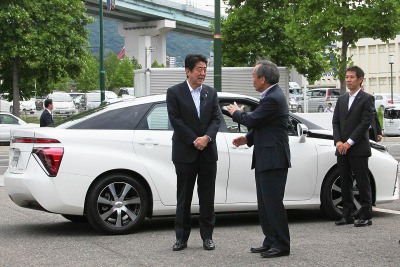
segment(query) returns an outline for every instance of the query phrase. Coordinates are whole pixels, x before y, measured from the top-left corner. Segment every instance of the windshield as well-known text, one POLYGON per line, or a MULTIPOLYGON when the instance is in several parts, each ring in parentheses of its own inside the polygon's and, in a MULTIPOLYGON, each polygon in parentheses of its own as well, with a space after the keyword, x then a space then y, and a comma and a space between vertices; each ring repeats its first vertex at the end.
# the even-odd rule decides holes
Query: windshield
POLYGON ((291 88, 290 87, 289 91, 291 94, 298 95, 303 95, 303 93, 302 89, 298 88, 299 89, 291 88))
POLYGON ((72 100, 71 96, 67 94, 53 94, 48 97, 54 101, 52 102, 71 102, 72 100))

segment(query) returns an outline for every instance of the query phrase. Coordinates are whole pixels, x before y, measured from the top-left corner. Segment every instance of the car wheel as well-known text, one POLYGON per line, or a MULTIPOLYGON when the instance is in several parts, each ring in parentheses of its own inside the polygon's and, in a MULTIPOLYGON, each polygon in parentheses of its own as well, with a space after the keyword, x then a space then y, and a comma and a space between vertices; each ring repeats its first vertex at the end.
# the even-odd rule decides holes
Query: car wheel
POLYGON ((323 111, 324 113, 324 109, 321 105, 318 109, 318 112, 322 113, 323 111))
MULTIPOLYGON (((333 170, 325 179, 321 191, 321 210, 330 218, 334 219, 338 219, 342 218, 342 213, 343 205, 341 191, 341 180, 338 169, 333 170)), ((355 217, 359 211, 361 207, 359 200, 359 192, 356 181, 354 180, 353 186, 354 204, 355 208, 353 213, 355 217)))
POLYGON ((303 111, 303 110, 302 106, 298 106, 297 109, 297 110, 298 113, 302 113, 303 111))
POLYGON ((63 217, 68 220, 75 223, 87 223, 88 221, 86 216, 80 215, 73 215, 65 214, 61 214, 62 216, 63 217))
POLYGON ((137 229, 145 219, 149 205, 149 199, 145 190, 141 183, 129 175, 116 173, 105 176, 98 180, 91 188, 87 196, 86 205, 86 212, 89 223, 96 229, 101 232, 108 234, 127 234, 137 229))

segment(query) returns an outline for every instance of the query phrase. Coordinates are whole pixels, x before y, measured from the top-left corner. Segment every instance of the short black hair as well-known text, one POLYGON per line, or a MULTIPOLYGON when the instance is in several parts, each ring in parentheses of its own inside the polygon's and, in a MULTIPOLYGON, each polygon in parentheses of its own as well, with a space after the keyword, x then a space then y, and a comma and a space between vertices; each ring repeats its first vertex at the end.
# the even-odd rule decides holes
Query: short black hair
POLYGON ((189 71, 193 71, 193 70, 195 66, 198 62, 203 62, 207 65, 208 62, 207 59, 204 55, 200 54, 188 54, 185 59, 185 68, 191 70, 189 71))
POLYGON ((48 98, 48 99, 45 100, 44 103, 45 108, 49 108, 47 107, 51 104, 53 104, 53 100, 48 98))
POLYGON ((349 72, 354 72, 356 73, 356 77, 358 78, 362 78, 360 77, 364 78, 364 74, 365 75, 363 70, 360 67, 356 66, 350 66, 352 67, 348 67, 346 70, 346 72, 351 71, 349 72))

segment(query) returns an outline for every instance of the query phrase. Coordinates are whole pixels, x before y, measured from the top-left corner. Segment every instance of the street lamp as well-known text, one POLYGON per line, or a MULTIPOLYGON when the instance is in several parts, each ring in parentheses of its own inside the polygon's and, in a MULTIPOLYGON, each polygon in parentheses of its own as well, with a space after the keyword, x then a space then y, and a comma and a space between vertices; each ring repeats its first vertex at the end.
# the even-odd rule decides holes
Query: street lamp
POLYGON ((149 56, 151 52, 155 52, 156 51, 156 47, 155 47, 149 46, 151 47, 145 47, 145 69, 147 69, 148 61, 148 56, 149 56))
POLYGON ((391 97, 392 103, 394 103, 393 100, 393 69, 394 59, 394 55, 389 55, 389 63, 391 67, 391 97))

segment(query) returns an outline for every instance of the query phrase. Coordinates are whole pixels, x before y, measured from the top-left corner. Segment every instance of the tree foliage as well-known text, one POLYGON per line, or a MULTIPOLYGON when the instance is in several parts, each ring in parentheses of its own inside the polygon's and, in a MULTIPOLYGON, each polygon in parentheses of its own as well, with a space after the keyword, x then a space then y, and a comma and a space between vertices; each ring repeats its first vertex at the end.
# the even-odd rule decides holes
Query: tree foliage
POLYGON ((280 66, 295 67, 297 71, 312 80, 317 80, 328 66, 328 59, 323 53, 321 47, 312 46, 306 47, 297 44, 292 36, 288 35, 285 27, 292 19, 292 15, 290 4, 284 0, 232 0, 226 1, 229 6, 227 12, 228 16, 221 21, 221 28, 223 39, 223 65, 228 66, 253 66, 258 59, 268 59, 280 66))
POLYGON ((3 81, 1 92, 9 92, 13 97, 14 114, 19 115, 19 103, 20 95, 29 95, 35 82, 38 90, 43 94, 50 91, 49 85, 53 84, 66 77, 76 77, 81 69, 81 59, 86 50, 88 33, 85 27, 91 19, 86 15, 86 10, 81 0, 53 0, 41 1, 19 0, 1 0, 0 5, 0 77, 3 81))
POLYGON ((127 57, 125 57, 119 65, 116 70, 113 76, 112 87, 113 88, 128 87, 132 87, 134 82, 133 80, 134 76, 133 69, 134 71, 134 65, 131 60, 127 57))
POLYGON ((100 69, 100 65, 98 59, 98 57, 90 53, 87 53, 83 59, 81 72, 79 76, 77 77, 76 81, 78 90, 82 92, 87 92, 93 90, 99 90, 100 85, 99 83, 100 69))
POLYGON ((105 79, 105 83, 106 87, 108 90, 112 90, 113 78, 114 75, 120 63, 120 60, 116 54, 112 51, 110 51, 107 55, 106 59, 104 61, 105 79))
POLYGON ((165 65, 161 63, 161 64, 156 61, 158 60, 154 60, 152 64, 151 63, 151 68, 165 68, 165 65))
POLYGON ((341 82, 341 92, 342 94, 346 91, 344 78, 345 70, 351 61, 351 57, 347 57, 347 51, 349 47, 353 45, 361 38, 368 37, 385 41, 392 39, 400 32, 400 0, 355 0, 351 1, 347 0, 287 0, 291 5, 293 18, 287 28, 289 35, 293 37, 294 41, 305 46, 309 46, 323 48, 340 41, 340 47, 329 49, 333 59, 332 67, 337 68, 338 76, 341 82))

